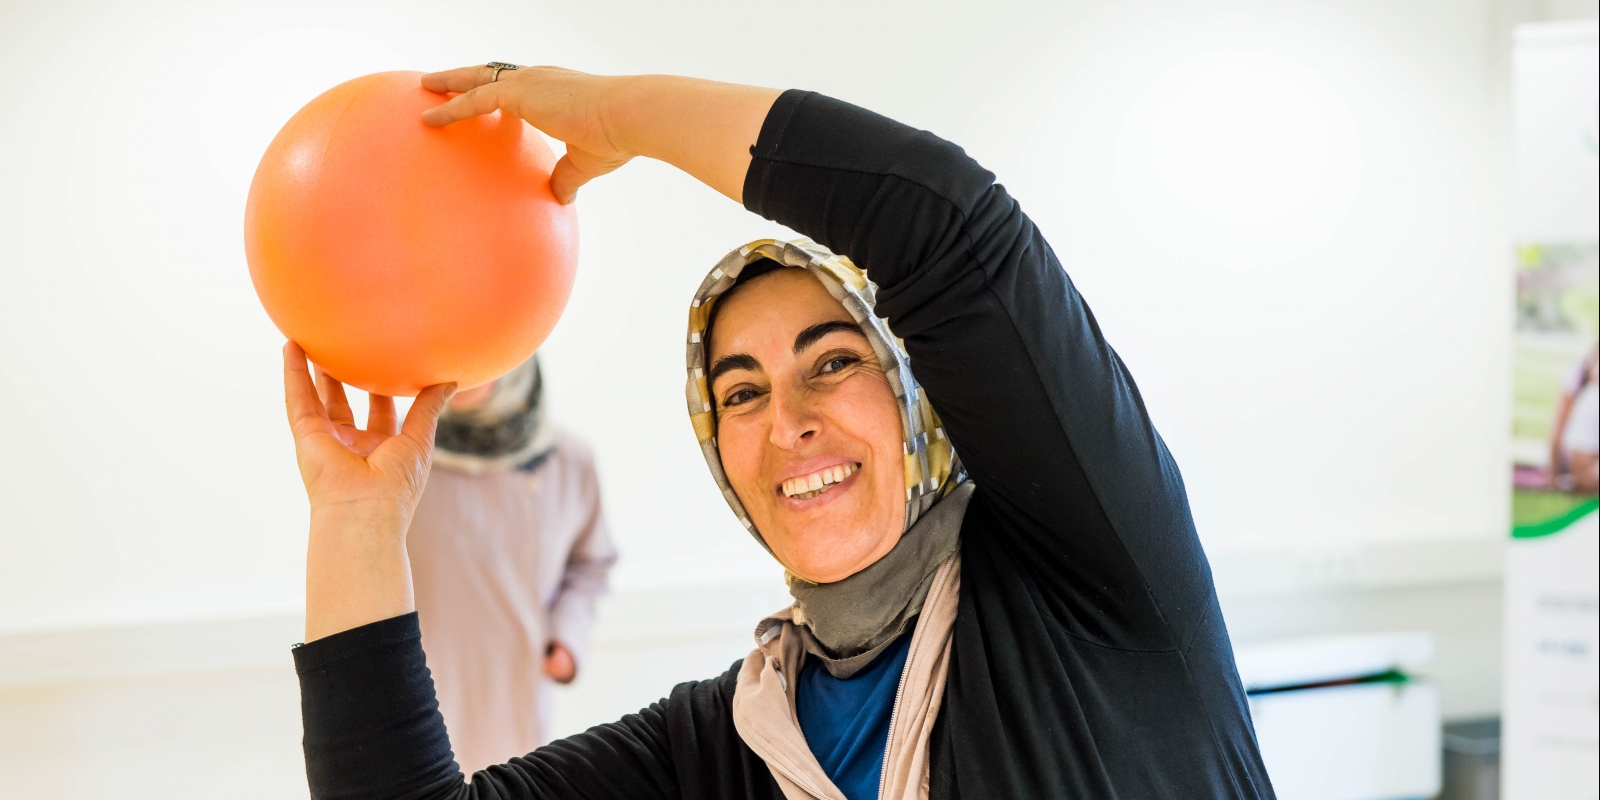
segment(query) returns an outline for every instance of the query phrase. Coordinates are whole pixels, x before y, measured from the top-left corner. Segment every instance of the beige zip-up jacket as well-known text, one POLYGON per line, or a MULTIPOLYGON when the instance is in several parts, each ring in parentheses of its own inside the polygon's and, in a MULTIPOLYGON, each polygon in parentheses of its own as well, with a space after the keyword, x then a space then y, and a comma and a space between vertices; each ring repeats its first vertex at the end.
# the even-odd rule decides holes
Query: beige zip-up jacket
MULTIPOLYGON (((809 749, 798 720, 795 690, 805 650, 788 608, 763 620, 756 630, 757 648, 746 657, 737 680, 732 710, 735 726, 744 742, 767 764, 787 800, 846 800, 809 749)), ((929 747, 931 734, 943 697, 959 591, 959 550, 941 563, 920 612, 896 694, 879 793, 880 800, 925 800, 929 795, 929 747)))

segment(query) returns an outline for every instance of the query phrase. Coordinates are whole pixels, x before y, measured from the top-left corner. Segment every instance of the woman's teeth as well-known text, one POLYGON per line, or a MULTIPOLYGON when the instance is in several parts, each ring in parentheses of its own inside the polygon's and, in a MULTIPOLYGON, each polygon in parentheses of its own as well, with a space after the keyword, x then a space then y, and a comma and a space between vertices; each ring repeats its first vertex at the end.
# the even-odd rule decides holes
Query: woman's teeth
POLYGON ((859 465, 854 463, 826 468, 813 473, 784 481, 781 487, 786 497, 803 500, 818 496, 830 490, 833 486, 847 478, 858 470, 859 465))

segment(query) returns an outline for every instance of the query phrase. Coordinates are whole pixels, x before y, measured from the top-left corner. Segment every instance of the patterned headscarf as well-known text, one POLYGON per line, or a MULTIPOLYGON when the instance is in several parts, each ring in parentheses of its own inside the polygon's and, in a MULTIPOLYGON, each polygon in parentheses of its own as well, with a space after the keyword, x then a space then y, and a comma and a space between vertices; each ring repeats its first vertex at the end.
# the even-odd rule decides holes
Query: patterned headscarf
POLYGON ((735 285, 745 266, 765 258, 787 267, 807 269, 849 313, 870 342, 896 398, 902 422, 906 502, 905 527, 907 531, 927 511, 964 479, 964 472, 934 410, 912 374, 904 345, 874 312, 876 287, 859 267, 810 240, 783 241, 763 238, 743 246, 725 255, 704 279, 693 300, 689 315, 687 350, 687 404, 693 427, 707 463, 725 499, 741 523, 763 546, 767 546, 735 493, 723 469, 718 449, 712 400, 707 382, 708 356, 708 326, 716 300, 735 285))

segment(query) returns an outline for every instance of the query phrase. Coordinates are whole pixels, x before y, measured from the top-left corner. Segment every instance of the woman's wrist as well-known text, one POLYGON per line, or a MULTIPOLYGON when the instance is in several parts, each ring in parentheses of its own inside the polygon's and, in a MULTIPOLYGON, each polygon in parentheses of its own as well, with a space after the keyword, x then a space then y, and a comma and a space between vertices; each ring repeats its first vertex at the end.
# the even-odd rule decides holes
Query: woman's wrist
POLYGON ((403 536, 409 524, 409 515, 402 503, 381 501, 345 501, 341 502, 314 502, 311 509, 310 522, 313 536, 319 531, 334 532, 349 530, 363 530, 375 535, 403 536))
POLYGON ((342 504, 313 510, 308 543, 305 641, 309 641, 414 611, 414 599, 405 536, 410 518, 398 509, 375 508, 360 504, 342 504))
POLYGON ((750 161, 749 148, 756 143, 765 115, 782 91, 771 89, 666 75, 637 75, 602 79, 609 83, 597 95, 599 103, 595 112, 608 142, 630 157, 641 156, 663 161, 684 171, 732 199, 741 200, 744 175, 750 161))
POLYGON ((641 156, 663 160, 661 142, 654 141, 669 133, 661 123, 662 107, 672 105, 670 98, 663 103, 664 96, 672 91, 671 76, 649 75, 628 75, 603 78, 604 88, 599 92, 596 113, 607 141, 630 157, 641 156))

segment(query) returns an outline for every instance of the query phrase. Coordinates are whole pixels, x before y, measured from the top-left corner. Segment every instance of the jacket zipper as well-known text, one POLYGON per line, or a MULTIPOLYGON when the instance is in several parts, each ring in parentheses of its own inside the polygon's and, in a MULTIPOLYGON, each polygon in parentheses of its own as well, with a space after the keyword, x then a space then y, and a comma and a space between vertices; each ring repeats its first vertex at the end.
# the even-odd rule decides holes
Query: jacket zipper
MULTIPOLYGON (((789 768, 787 764, 775 764, 762 755, 762 760, 766 762, 770 768, 774 768, 790 781, 815 798, 825 798, 826 794, 821 788, 793 770, 789 768)), ((772 637, 762 637, 765 621, 757 625, 755 638, 758 649, 763 650, 772 637)), ((779 670, 777 674, 786 694, 789 690, 788 677, 779 670)))
MULTIPOLYGON (((919 618, 912 640, 908 648, 907 658, 900 677, 891 711, 891 715, 883 762, 880 767, 880 783, 878 793, 878 800, 886 800, 883 796, 886 787, 888 763, 900 706, 908 672, 913 662, 923 631, 923 619, 919 618)), ((931 608, 936 602, 948 575, 951 563, 948 559, 941 567, 940 572, 930 590, 925 608, 931 608)))

